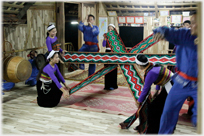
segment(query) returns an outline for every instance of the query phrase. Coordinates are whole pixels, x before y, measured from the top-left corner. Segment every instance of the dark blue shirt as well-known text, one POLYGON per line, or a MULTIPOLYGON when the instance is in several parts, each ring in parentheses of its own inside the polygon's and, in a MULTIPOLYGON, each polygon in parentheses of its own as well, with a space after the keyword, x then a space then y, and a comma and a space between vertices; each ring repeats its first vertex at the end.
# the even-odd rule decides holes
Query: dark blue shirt
POLYGON ((80 22, 78 26, 78 28, 82 33, 83 31, 84 37, 84 41, 87 42, 91 42, 98 43, 98 41, 97 37, 99 33, 99 29, 98 26, 93 25, 93 28, 92 28, 89 26, 85 26, 84 23, 80 22))
MULTIPOLYGON (((164 27, 160 27, 152 31, 155 33, 160 33, 164 36, 166 40, 174 44, 176 44, 176 58, 177 66, 178 70, 192 77, 197 77, 198 75, 198 66, 197 49, 197 45, 194 44, 194 40, 198 37, 197 36, 191 35, 191 33, 190 29, 183 28, 179 29, 175 29, 164 27)), ((190 80, 181 79, 184 80, 184 85, 188 83, 189 81, 190 80)))

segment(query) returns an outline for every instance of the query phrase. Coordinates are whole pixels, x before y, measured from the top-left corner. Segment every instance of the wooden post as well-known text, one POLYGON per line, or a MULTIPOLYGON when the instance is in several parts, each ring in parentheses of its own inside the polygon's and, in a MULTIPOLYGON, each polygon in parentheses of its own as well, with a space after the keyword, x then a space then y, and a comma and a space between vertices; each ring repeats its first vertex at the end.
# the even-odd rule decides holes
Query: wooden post
POLYGON ((202 44, 202 4, 203 3, 199 2, 197 4, 198 9, 197 12, 197 20, 198 28, 197 26, 198 34, 198 67, 199 71, 198 75, 198 79, 199 85, 198 83, 198 88, 197 97, 198 95, 197 104, 198 102, 197 109, 197 132, 198 134, 202 134, 202 113, 203 115, 202 110, 203 106, 202 103, 203 99, 202 97, 202 93, 203 89, 202 91, 203 85, 202 86, 203 76, 203 69, 202 65, 203 61, 203 56, 204 56, 202 52, 202 47, 203 49, 202 44))
MULTIPOLYGON (((97 2, 96 5, 96 26, 100 27, 99 26, 99 2, 97 2)), ((97 38, 99 42, 99 34, 97 37, 97 38)), ((100 46, 99 45, 99 47, 100 47, 100 46)), ((101 50, 100 51, 101 53, 101 50)))
MULTIPOLYGON (((61 44, 61 47, 64 51, 65 47, 65 22, 64 7, 64 2, 56 2, 56 22, 57 34, 58 40, 61 44)), ((61 64, 60 67, 61 74, 64 76, 65 74, 65 70, 64 65, 61 64)))
MULTIPOLYGON (((82 11, 83 5, 83 3, 79 3, 81 4, 78 4, 78 22, 82 21, 82 13, 83 9, 82 11)), ((82 37, 82 32, 78 30, 78 50, 81 48, 82 44, 82 39, 81 41, 82 37)))
POLYGON ((158 15, 158 9, 157 2, 154 3, 155 7, 155 12, 156 18, 160 17, 158 15))

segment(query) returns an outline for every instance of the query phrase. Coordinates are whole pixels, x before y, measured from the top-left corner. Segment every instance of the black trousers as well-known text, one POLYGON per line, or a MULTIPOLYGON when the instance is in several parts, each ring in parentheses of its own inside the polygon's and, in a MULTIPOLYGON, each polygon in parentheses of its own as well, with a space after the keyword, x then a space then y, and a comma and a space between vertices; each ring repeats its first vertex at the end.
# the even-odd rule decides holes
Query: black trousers
MULTIPOLYGON (((117 81, 117 67, 116 69, 105 75, 105 88, 103 89, 108 90, 111 88, 117 89, 118 88, 117 81)), ((106 50, 106 52, 111 52, 111 50, 106 50)), ((111 64, 105 64, 105 66, 109 65, 111 64)))
POLYGON ((62 95, 62 91, 58 89, 58 88, 54 82, 52 80, 52 83, 44 83, 44 88, 45 89, 41 88, 43 84, 41 80, 37 81, 37 92, 38 96, 37 98, 37 102, 40 107, 49 107, 49 108, 57 106, 60 101, 62 95))
POLYGON ((158 134, 160 125, 160 120, 163 110, 165 102, 167 95, 167 93, 165 87, 163 87, 159 95, 149 104, 148 109, 148 115, 147 119, 148 127, 146 133, 149 134, 158 134))

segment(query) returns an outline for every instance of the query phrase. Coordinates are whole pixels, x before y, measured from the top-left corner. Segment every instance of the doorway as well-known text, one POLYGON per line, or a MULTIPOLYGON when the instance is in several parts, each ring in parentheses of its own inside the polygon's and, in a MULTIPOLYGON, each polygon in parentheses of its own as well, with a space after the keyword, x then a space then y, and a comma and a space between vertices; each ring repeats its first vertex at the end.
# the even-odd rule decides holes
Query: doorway
MULTIPOLYGON (((78 51, 78 4, 69 3, 65 3, 65 44, 68 43, 72 43, 71 47, 73 44, 73 50, 71 51, 78 51)), ((65 47, 66 49, 66 46, 65 47)))

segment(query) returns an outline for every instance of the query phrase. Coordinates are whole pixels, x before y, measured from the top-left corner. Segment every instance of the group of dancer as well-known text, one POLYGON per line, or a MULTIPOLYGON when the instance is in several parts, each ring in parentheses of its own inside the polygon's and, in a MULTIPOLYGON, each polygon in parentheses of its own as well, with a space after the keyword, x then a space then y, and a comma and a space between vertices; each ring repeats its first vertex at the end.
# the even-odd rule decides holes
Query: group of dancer
MULTIPOLYGON (((148 127, 145 133, 172 134, 176 126, 181 108, 185 100, 190 97, 194 100, 194 104, 191 110, 192 114, 191 120, 195 127, 197 123, 197 78, 198 74, 197 55, 197 45, 193 42, 197 37, 197 31, 196 12, 191 16, 190 29, 185 28, 177 29, 165 27, 159 27, 153 30, 155 41, 162 40, 166 40, 176 45, 175 55, 176 53, 176 71, 172 71, 161 65, 150 63, 145 55, 141 54, 136 55, 135 63, 136 63, 139 69, 144 71, 144 86, 141 94, 139 98, 136 102, 136 106, 139 107, 144 102, 145 98, 151 90, 152 83, 156 85, 156 90, 151 103, 148 107, 147 119, 148 127)), ((49 25, 47 28, 47 36, 46 41, 48 52, 46 56, 47 62, 39 71, 34 70, 30 78, 26 82, 26 84, 37 86, 37 95, 38 93, 37 102, 40 107, 56 107, 60 101, 62 95, 66 98, 68 98, 70 89, 59 70, 59 62, 63 63, 61 59, 66 50, 62 50, 56 36, 57 30, 54 25, 49 25), (36 83, 32 80, 37 77, 36 83), (59 83, 61 82, 64 86, 64 87, 59 83)), ((79 50, 81 52, 99 52, 98 39, 99 30, 98 26, 94 25, 95 17, 91 14, 78 24, 78 28, 84 35, 84 40, 85 42, 79 50), (87 18, 88 25, 83 25, 87 18)), ((105 90, 113 90, 118 88, 117 83, 117 68, 105 76, 105 90)), ((88 75, 89 76, 95 73, 96 65, 94 64, 89 64, 88 75)), ((111 50, 107 43, 106 39, 104 37, 103 43, 103 47, 106 47, 106 52, 111 52, 111 50)), ((33 51, 29 55, 31 58, 30 62, 32 63, 36 56, 37 52, 33 51)), ((115 29, 114 24, 108 24, 108 30, 109 32, 115 29)), ((80 63, 80 68, 84 70, 84 65, 80 63)))
POLYGON ((137 107, 141 105, 150 90, 153 83, 156 85, 156 90, 151 103, 148 107, 147 120, 148 125, 146 133, 171 134, 174 132, 178 119, 180 111, 185 100, 189 97, 193 99, 194 103, 190 110, 191 110, 191 119, 192 123, 196 128, 197 122, 197 85, 198 83, 197 78, 198 74, 197 53, 197 45, 195 41, 197 37, 197 32, 196 11, 192 15, 190 23, 190 29, 185 27, 178 29, 165 27, 159 27, 153 30, 154 36, 155 41, 161 40, 165 40, 170 42, 174 44, 176 48, 175 52, 176 56, 176 71, 174 74, 169 70, 163 66, 157 64, 153 64, 148 61, 147 57, 141 54, 136 56, 136 63, 140 69, 145 72, 144 79, 144 86, 141 94, 139 98, 136 103, 137 107), (162 89, 158 86, 162 86, 162 89), (158 93, 159 90, 161 91, 158 93))
MULTIPOLYGON (((160 27, 153 30, 154 36, 154 41, 162 40, 166 40, 175 45, 176 49, 175 51, 176 55, 176 72, 172 71, 161 65, 150 63, 145 55, 140 54, 136 56, 136 63, 140 69, 145 72, 144 79, 144 86, 141 94, 139 98, 136 103, 137 107, 138 107, 143 103, 145 98, 149 93, 152 84, 156 84, 156 90, 151 103, 148 107, 148 111, 147 118, 148 125, 147 129, 145 133, 170 134, 174 132, 178 120, 179 112, 185 100, 190 97, 194 100, 194 104, 191 110, 192 111, 192 115, 191 119, 194 126, 196 126, 197 122, 197 76, 198 72, 197 61, 197 45, 193 42, 197 37, 197 32, 196 13, 193 13, 191 20, 190 29, 184 28, 177 29, 165 27, 160 27)), ((45 100, 43 97, 41 98, 42 93, 47 93, 57 88, 62 91, 52 99, 53 104, 56 99, 54 106, 59 102, 60 97, 63 92, 66 98, 69 96, 68 91, 61 89, 64 88, 57 82, 61 81, 63 84, 64 80, 57 68, 57 65, 54 64, 57 63, 58 53, 51 53, 51 55, 49 54, 48 58, 51 62, 42 70, 40 78, 41 82, 39 83, 38 92, 39 96, 38 97, 39 102, 45 100), (53 80, 52 84, 47 83, 40 83, 43 81, 45 82, 45 79, 49 81, 53 80), (54 77, 55 66, 56 68, 56 74, 59 80, 59 81, 54 77), (51 87, 53 84, 56 87, 51 87)), ((93 15, 89 15, 87 19, 88 25, 84 25, 84 20, 80 22, 78 27, 80 31, 84 33, 84 39, 85 43, 83 45, 79 50, 81 52, 98 52, 99 50, 98 42, 97 37, 99 33, 99 30, 97 26, 93 25, 95 18, 93 15)), ((103 89, 112 90, 118 88, 117 83, 117 69, 116 69, 105 76, 105 88, 103 89)), ((89 76, 95 72, 96 66, 95 64, 89 64, 89 76)), ((106 47, 106 52, 111 52, 111 50, 107 43, 106 39, 104 39, 103 46, 106 47)), ((108 24, 108 31, 114 30, 116 27, 112 24, 108 24)), ((79 68, 84 69, 84 65, 82 63, 79 68)), ((64 84, 67 89, 69 91, 69 87, 65 84, 64 84)))

